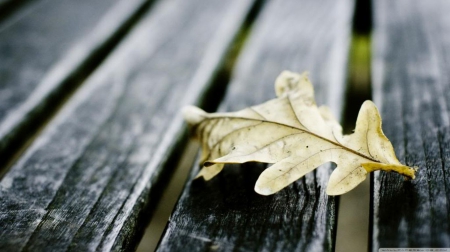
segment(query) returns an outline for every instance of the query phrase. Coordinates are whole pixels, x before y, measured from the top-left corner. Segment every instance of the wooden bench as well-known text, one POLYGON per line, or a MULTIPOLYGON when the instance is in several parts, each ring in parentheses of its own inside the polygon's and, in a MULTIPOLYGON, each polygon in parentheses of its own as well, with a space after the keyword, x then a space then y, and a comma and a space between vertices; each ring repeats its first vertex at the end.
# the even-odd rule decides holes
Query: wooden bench
MULTIPOLYGON (((188 140, 186 128, 180 113, 181 106, 192 104, 211 110, 231 111, 257 104, 274 97, 273 82, 281 70, 308 71, 314 84, 318 103, 329 105, 340 119, 346 106, 346 79, 355 2, 351 0, 338 1, 178 0, 114 0, 76 1, 37 0, 23 1, 16 7, 8 1, 0 2, 0 13, 8 13, 0 21, 0 163, 3 167, 0 185, 0 251, 40 250, 45 251, 135 250, 156 206, 163 191, 188 140)), ((450 43, 444 35, 450 28, 450 23, 445 20, 450 6, 445 2, 398 1, 394 3, 385 0, 373 2, 372 97, 382 113, 384 131, 391 140, 401 161, 420 167, 416 180, 406 181, 396 174, 376 173, 373 177, 370 235, 369 243, 372 251, 388 247, 450 247, 449 200, 450 129, 449 124, 450 79, 447 73, 450 54, 450 43)), ((157 251, 243 250, 258 251, 331 251, 335 249, 339 198, 326 196, 325 188, 333 166, 325 165, 273 196, 259 196, 252 187, 265 165, 251 164, 228 166, 212 181, 192 180, 199 168, 196 163, 161 238, 157 251)))

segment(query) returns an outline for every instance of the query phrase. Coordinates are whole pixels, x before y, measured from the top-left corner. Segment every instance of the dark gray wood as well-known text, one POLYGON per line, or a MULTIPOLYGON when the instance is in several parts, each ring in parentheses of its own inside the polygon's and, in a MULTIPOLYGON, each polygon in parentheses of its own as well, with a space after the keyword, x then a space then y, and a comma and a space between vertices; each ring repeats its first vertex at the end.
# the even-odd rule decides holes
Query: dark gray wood
POLYGON ((21 6, 27 2, 33 1, 31 0, 0 0, 0 22, 5 19, 10 15, 20 8, 21 6))
POLYGON ((18 145, 16 140, 26 138, 27 134, 36 129, 38 118, 45 114, 59 103, 64 95, 70 92, 84 76, 102 56, 127 27, 133 18, 148 4, 148 0, 83 0, 79 1, 63 0, 35 0, 28 3, 0 23, 0 149, 1 163, 5 161, 5 155, 10 155, 12 150, 11 145, 18 145))
POLYGON ((449 115, 450 105, 450 24, 449 19, 450 1, 374 1, 375 25, 373 63, 373 88, 374 100, 381 108, 384 132, 392 142, 400 160, 410 166, 419 166, 415 180, 407 181, 397 174, 377 173, 374 179, 372 245, 372 250, 377 252, 379 247, 450 247, 450 119, 449 115))
POLYGON ((30 250, 39 251, 86 251, 131 250, 136 246, 151 211, 154 207, 164 179, 171 171, 170 163, 185 135, 185 126, 179 111, 183 105, 199 102, 222 63, 224 56, 252 6, 253 1, 235 0, 231 1, 211 0, 174 0, 157 2, 153 8, 119 45, 116 49, 83 85, 26 152, 0 182, 0 251, 30 250))
MULTIPOLYGON (((272 196, 261 196, 254 192, 255 183, 264 166, 256 164, 226 166, 222 172, 210 181, 192 180, 198 171, 196 165, 171 217, 157 251, 205 251, 209 250, 230 251, 333 251, 336 229, 336 199, 326 195, 325 189, 331 170, 331 166, 323 166, 287 188, 272 196)), ((221 110, 233 111, 274 98, 274 80, 281 71, 286 69, 296 71, 309 70, 316 89, 317 103, 330 105, 337 116, 341 114, 345 84, 345 76, 350 36, 353 1, 320 1, 276 0, 267 2, 256 20, 236 67, 221 110)))
MULTIPOLYGON (((17 6, 17 8, 21 4, 27 0, 0 0, 0 13, 4 15, 9 13, 13 9, 17 6)), ((0 19, 2 18, 1 16, 0 19)))

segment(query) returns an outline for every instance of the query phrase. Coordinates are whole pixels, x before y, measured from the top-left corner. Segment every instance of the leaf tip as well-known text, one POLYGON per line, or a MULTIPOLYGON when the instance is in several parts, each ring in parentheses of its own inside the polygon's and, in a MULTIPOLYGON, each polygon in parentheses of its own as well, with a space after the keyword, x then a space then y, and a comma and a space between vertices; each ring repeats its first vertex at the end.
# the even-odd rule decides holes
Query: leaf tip
POLYGON ((197 174, 194 178, 195 179, 204 178, 204 177, 201 173, 201 172, 197 174))
POLYGON ((224 165, 225 164, 217 164, 213 163, 209 166, 203 166, 203 167, 200 172, 199 172, 195 178, 196 179, 201 177, 206 181, 210 180, 215 176, 223 169, 224 165))
POLYGON ((311 90, 313 89, 308 77, 309 73, 308 72, 304 72, 301 74, 285 70, 278 76, 275 82, 275 90, 277 97, 280 97, 289 92, 300 89, 300 88, 304 89, 311 90))
POLYGON ((366 179, 367 175, 367 171, 363 167, 359 166, 351 171, 350 173, 345 172, 338 167, 332 173, 328 182, 326 193, 331 196, 341 195, 348 192, 353 189, 366 179))
POLYGON ((362 105, 362 106, 366 105, 364 106, 370 106, 368 105, 373 106, 376 108, 376 106, 374 102, 370 100, 365 100, 362 105))
POLYGON ((332 196, 336 196, 344 194, 351 190, 352 188, 348 190, 344 190, 344 188, 342 187, 338 188, 340 187, 335 187, 328 185, 326 191, 327 195, 332 196))
POLYGON ((182 109, 182 113, 185 120, 188 124, 192 125, 196 125, 203 121, 207 113, 201 109, 195 106, 187 106, 182 109))
POLYGON ((195 179, 199 179, 201 178, 206 181, 211 180, 211 178, 214 176, 210 176, 206 173, 205 173, 203 169, 195 176, 194 180, 195 179))
POLYGON ((257 184, 256 184, 254 189, 257 194, 258 192, 258 194, 266 196, 271 195, 275 193, 271 188, 266 187, 262 187, 257 184))

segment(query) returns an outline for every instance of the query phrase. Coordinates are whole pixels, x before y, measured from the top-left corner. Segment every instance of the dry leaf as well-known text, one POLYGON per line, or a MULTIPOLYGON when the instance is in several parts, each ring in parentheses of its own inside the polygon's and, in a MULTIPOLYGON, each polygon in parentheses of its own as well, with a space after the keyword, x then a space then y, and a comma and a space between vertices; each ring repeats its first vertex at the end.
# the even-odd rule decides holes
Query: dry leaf
POLYGON ((270 195, 282 189, 324 163, 332 162, 338 165, 331 175, 326 191, 330 195, 339 195, 347 192, 361 183, 369 172, 377 170, 394 171, 414 180, 415 175, 415 169, 401 164, 396 157, 392 145, 383 133, 381 127, 381 120, 378 110, 371 101, 367 101, 362 105, 357 120, 355 133, 343 136, 341 127, 331 114, 328 108, 324 106, 318 108, 315 103, 313 87, 308 78, 306 73, 300 74, 285 71, 276 79, 275 88, 278 98, 256 106, 250 107, 240 111, 231 113, 215 113, 209 114, 196 107, 187 107, 184 112, 185 118, 192 128, 192 132, 202 143, 202 154, 201 161, 204 165, 197 177, 202 177, 207 181, 220 172, 226 163, 262 162, 274 164, 262 173, 256 183, 255 189, 259 194, 270 195))

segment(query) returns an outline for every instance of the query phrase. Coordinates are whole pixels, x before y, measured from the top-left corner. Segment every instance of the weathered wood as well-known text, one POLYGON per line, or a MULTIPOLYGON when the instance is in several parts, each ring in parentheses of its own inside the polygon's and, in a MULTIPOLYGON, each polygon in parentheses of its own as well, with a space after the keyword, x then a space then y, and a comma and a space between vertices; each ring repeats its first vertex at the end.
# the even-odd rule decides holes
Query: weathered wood
POLYGON ((0 251, 20 250, 57 251, 61 250, 82 251, 129 250, 136 246, 151 210, 155 206, 161 183, 159 179, 166 177, 171 170, 162 168, 170 161, 186 130, 179 112, 181 105, 196 103, 201 98, 221 64, 225 54, 251 7, 253 1, 191 0, 158 1, 153 8, 86 82, 21 158, 3 178, 0 184, 0 251))
MULTIPOLYGON (((327 196, 325 192, 326 186, 331 170, 330 166, 321 167, 287 188, 272 196, 262 196, 255 193, 253 189, 257 178, 263 169, 263 165, 251 164, 226 166, 222 172, 210 181, 192 180, 198 171, 196 165, 168 224, 157 251, 204 251, 209 250, 236 251, 332 251, 334 247, 336 216, 336 202, 334 197, 327 196)), ((318 104, 326 104, 332 107, 336 115, 340 115, 345 85, 345 76, 353 6, 353 1, 316 1, 280 0, 267 2, 253 27, 248 42, 243 49, 221 110, 233 111, 274 98, 274 80, 281 71, 287 69, 295 71, 309 70, 316 89, 318 104)))
POLYGON ((61 101, 62 97, 75 87, 80 78, 93 67, 94 62, 102 58, 104 53, 127 28, 129 24, 141 9, 145 8, 148 4, 148 0, 84 0, 80 1, 60 0, 36 0, 25 5, 0 23, 0 149, 1 163, 5 161, 5 155, 11 155, 12 146, 18 139, 26 137, 27 133, 37 128, 36 121, 43 114, 47 113, 61 101))
POLYGON ((450 247, 450 119, 449 115, 450 103, 450 21, 449 17, 450 1, 392 1, 374 1, 375 27, 373 69, 373 92, 375 102, 380 105, 383 119, 383 129, 392 142, 400 160, 410 166, 419 166, 415 180, 407 181, 397 174, 381 173, 376 174, 374 180, 372 246, 373 251, 386 247, 450 247))

